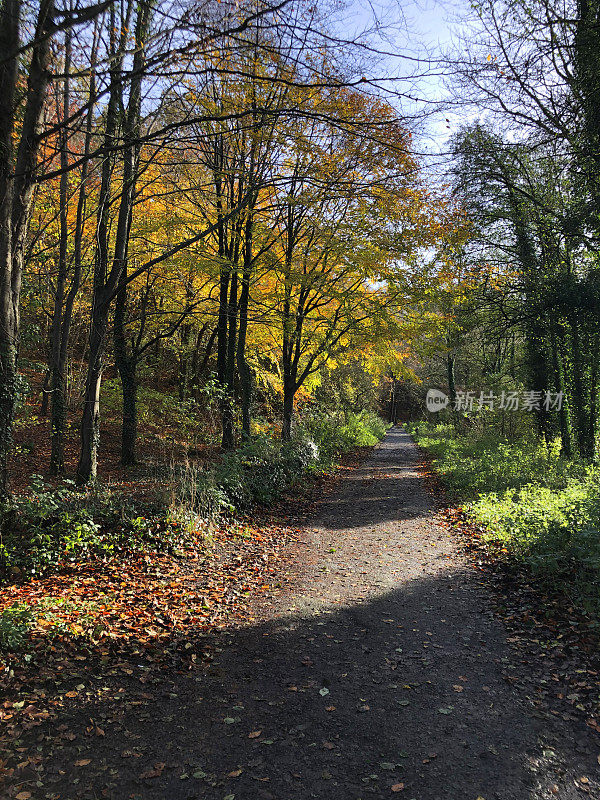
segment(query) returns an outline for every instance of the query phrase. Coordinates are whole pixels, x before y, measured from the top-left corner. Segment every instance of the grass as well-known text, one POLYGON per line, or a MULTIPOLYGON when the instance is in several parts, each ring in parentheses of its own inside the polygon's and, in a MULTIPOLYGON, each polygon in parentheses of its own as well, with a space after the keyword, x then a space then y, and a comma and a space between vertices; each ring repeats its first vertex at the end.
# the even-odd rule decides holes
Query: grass
POLYGON ((565 593, 584 610, 600 617, 600 467, 561 457, 559 441, 546 445, 531 435, 515 441, 508 441, 489 429, 485 432, 473 430, 457 435, 451 425, 425 425, 421 423, 412 429, 418 443, 433 456, 434 465, 454 499, 462 504, 470 519, 482 527, 484 541, 500 546, 499 550, 512 560, 526 567, 543 584, 565 593))

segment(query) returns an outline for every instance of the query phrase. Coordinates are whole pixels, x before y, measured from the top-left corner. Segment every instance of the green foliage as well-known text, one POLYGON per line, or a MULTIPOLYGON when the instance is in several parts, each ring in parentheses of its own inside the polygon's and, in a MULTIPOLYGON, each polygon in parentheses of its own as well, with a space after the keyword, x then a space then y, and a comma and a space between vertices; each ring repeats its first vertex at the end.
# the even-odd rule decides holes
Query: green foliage
POLYGON ((332 465, 340 454, 356 447, 372 446, 382 439, 387 429, 386 424, 382 419, 372 412, 368 411, 363 411, 358 414, 351 413, 346 416, 315 414, 305 419, 300 430, 318 446, 321 464, 326 468, 332 465))
POLYGON ((36 628, 43 633, 46 640, 51 643, 57 636, 78 637, 84 635, 94 638, 103 630, 103 624, 98 619, 96 604, 88 601, 76 601, 60 597, 44 597, 36 599, 35 606, 17 602, 0 613, 0 652, 13 652, 19 650, 26 650, 30 633, 36 628), (65 615, 69 616, 73 621, 66 619, 65 615))
POLYGON ((12 651, 20 649, 24 644, 30 629, 33 625, 35 621, 35 616, 29 606, 25 604, 16 604, 0 612, 0 651, 12 651))
POLYGON ((482 430, 476 427, 456 435, 452 424, 440 424, 414 423, 410 427, 419 444, 433 455, 436 468, 443 477, 447 487, 462 499, 473 499, 483 492, 500 492, 509 488, 520 488, 531 483, 555 488, 564 487, 570 477, 582 477, 586 469, 580 464, 560 457, 560 444, 557 440, 548 446, 533 435, 509 441, 492 428, 482 430))
POLYGON ((58 488, 46 486, 40 476, 34 476, 30 492, 26 495, 11 497, 0 510, 0 574, 24 577, 44 574, 57 568, 94 557, 109 557, 115 554, 142 550, 173 551, 185 545, 186 532, 176 521, 165 518, 164 510, 159 506, 142 509, 121 493, 99 490, 83 493, 76 490, 71 482, 66 481, 58 488))
POLYGON ((374 445, 386 433, 385 423, 373 413, 363 412, 359 415, 350 414, 346 423, 339 417, 323 415, 309 417, 299 425, 292 442, 282 442, 266 434, 259 435, 230 453, 226 453, 218 464, 201 471, 190 467, 179 476, 179 490, 176 502, 188 507, 204 518, 245 509, 256 503, 268 504, 307 475, 321 473, 331 468, 340 454, 355 447, 374 445))
POLYGON ((559 442, 547 445, 531 439, 508 442, 488 432, 484 437, 474 432, 455 437, 451 426, 431 426, 420 424, 412 429, 420 445, 433 454, 435 465, 449 487, 459 498, 468 500, 464 508, 472 520, 484 528, 483 538, 511 558, 525 565, 542 581, 569 594, 588 610, 600 613, 600 468, 561 458, 559 442))
MULTIPOLYGON (((203 416, 199 413, 201 409, 199 402, 191 398, 182 400, 173 394, 140 384, 137 395, 137 406, 138 424, 142 433, 157 429, 163 433, 166 428, 183 441, 205 441, 206 433, 203 416)), ((107 418, 120 419, 122 415, 122 391, 118 378, 103 382, 103 409, 107 418)), ((212 400, 214 383, 209 381, 203 392, 202 410, 206 411, 207 406, 212 400)))
POLYGON ((350 415, 345 423, 338 417, 312 417, 299 429, 293 441, 284 443, 263 433, 223 456, 220 461, 205 468, 190 466, 178 472, 176 494, 170 508, 165 507, 164 498, 144 507, 121 493, 97 488, 82 492, 76 490, 72 482, 66 481, 58 488, 48 486, 40 476, 33 476, 31 488, 27 494, 13 497, 0 508, 0 576, 22 578, 41 575, 94 557, 109 558, 115 555, 144 550, 177 552, 196 540, 199 517, 204 522, 220 515, 243 510, 256 503, 268 504, 307 475, 322 472, 330 468, 340 453, 353 447, 374 444, 385 432, 385 425, 377 416, 366 412, 360 415, 350 415))

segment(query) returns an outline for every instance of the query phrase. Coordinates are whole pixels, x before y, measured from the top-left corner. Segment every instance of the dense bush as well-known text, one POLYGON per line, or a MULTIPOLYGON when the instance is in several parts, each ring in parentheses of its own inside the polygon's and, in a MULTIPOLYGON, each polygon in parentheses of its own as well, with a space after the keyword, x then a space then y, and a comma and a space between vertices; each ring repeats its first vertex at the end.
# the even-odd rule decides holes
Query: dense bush
POLYGON ((209 469, 201 471, 190 468, 180 478, 180 499, 205 517, 226 511, 242 510, 255 503, 269 503, 304 476, 324 472, 331 468, 342 453, 356 447, 373 445, 385 435, 386 425, 380 418, 368 411, 358 415, 349 415, 348 419, 325 415, 306 417, 297 428, 293 440, 285 443, 265 434, 257 436, 237 449, 224 455, 221 461, 209 469))
POLYGON ((181 546, 186 531, 165 517, 164 510, 157 507, 143 509, 121 493, 101 490, 80 492, 68 481, 58 488, 46 486, 37 475, 28 494, 11 497, 0 510, 0 575, 27 576, 43 574, 61 564, 75 563, 93 556, 110 556, 118 552, 151 548, 155 550, 173 550, 181 546))
POLYGON ((189 466, 175 474, 175 494, 167 504, 164 496, 143 507, 122 492, 97 489, 80 492, 67 480, 58 488, 50 487, 37 475, 28 494, 12 497, 0 510, 0 577, 24 577, 43 574, 56 568, 94 557, 109 557, 119 552, 149 550, 174 552, 192 542, 191 535, 202 525, 224 513, 241 511, 256 503, 267 504, 306 475, 322 472, 330 468, 342 452, 353 447, 374 444, 385 432, 385 424, 375 415, 365 413, 342 419, 335 417, 311 417, 300 426, 292 442, 283 443, 263 433, 223 456, 217 463, 209 466, 189 466))
POLYGON ((457 437, 450 426, 417 425, 412 428, 417 441, 433 455, 435 465, 447 485, 459 499, 467 501, 464 507, 470 517, 484 528, 483 539, 500 545, 506 554, 526 565, 541 580, 563 588, 589 610, 600 611, 600 469, 585 463, 561 458, 559 442, 546 444, 530 439, 508 442, 490 432, 481 437, 475 430, 457 437))
POLYGON ((299 427, 297 435, 313 441, 319 449, 319 463, 326 468, 330 466, 342 452, 347 451, 355 447, 372 446, 382 439, 387 429, 386 424, 379 416, 369 411, 364 411, 358 414, 351 413, 344 416, 340 415, 318 415, 308 416, 299 427))
POLYGON ((410 427, 420 445, 434 456, 436 467, 450 490, 454 490, 460 498, 476 498, 480 492, 501 491, 510 488, 520 488, 531 483, 556 488, 565 486, 570 477, 583 477, 586 469, 580 464, 560 457, 560 444, 557 440, 548 446, 533 435, 509 441, 492 429, 480 430, 476 428, 457 434, 451 424, 430 425, 418 422, 410 427))

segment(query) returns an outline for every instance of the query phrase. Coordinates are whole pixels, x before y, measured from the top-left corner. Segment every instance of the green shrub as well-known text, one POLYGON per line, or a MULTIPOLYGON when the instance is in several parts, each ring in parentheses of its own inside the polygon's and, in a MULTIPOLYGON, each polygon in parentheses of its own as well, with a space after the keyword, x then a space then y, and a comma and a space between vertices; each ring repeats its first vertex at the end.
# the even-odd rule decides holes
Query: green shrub
POLYGON ((204 469, 191 465, 177 470, 175 495, 169 510, 163 502, 143 510, 122 493, 99 489, 76 491, 72 482, 65 481, 59 488, 48 487, 40 476, 34 476, 29 494, 14 497, 0 508, 0 576, 23 577, 45 574, 52 570, 93 557, 109 557, 119 552, 147 550, 177 552, 190 542, 198 529, 199 518, 203 521, 245 509, 255 503, 268 504, 305 476, 325 471, 333 465, 342 452, 353 447, 374 444, 385 432, 385 424, 375 415, 366 412, 343 419, 329 416, 312 417, 300 425, 292 441, 286 443, 265 434, 258 435, 222 457, 220 461, 204 469))
POLYGON ((342 453, 354 447, 374 445, 385 434, 386 424, 374 414, 364 412, 359 415, 352 415, 345 421, 336 416, 319 415, 306 418, 297 428, 291 442, 283 442, 264 434, 255 437, 235 450, 225 454, 219 463, 201 471, 191 467, 179 476, 178 501, 206 519, 225 512, 245 509, 255 503, 268 504, 305 476, 329 470, 342 453))
POLYGON ((165 518, 164 508, 159 506, 142 509, 121 493, 92 490, 85 492, 76 491, 70 481, 57 488, 47 487, 39 476, 35 476, 29 494, 12 498, 0 508, 0 574, 25 577, 44 574, 62 565, 78 562, 95 556, 108 557, 116 553, 149 549, 161 551, 174 551, 185 545, 186 531, 172 520, 165 518))
POLYGON ((410 425, 411 431, 419 444, 433 456, 436 469, 443 476, 445 484, 462 499, 477 497, 480 492, 501 492, 508 488, 520 488, 528 484, 533 483, 554 488, 566 486, 569 479, 582 477, 586 471, 584 465, 561 458, 559 440, 548 445, 531 436, 509 441, 490 429, 482 431, 476 428, 457 435, 451 424, 430 425, 423 423, 410 425))
POLYGON ((362 446, 372 446, 382 439, 387 429, 386 423, 371 411, 364 411, 358 414, 350 413, 345 417, 341 415, 313 415, 304 419, 299 429, 299 435, 313 441, 319 449, 321 462, 325 468, 329 468, 343 452, 362 446))
POLYGON ((35 616, 29 606, 25 604, 16 604, 0 612, 0 651, 12 651, 20 649, 24 644, 26 640, 28 632, 35 622, 35 616))
POLYGON ((483 539, 497 545, 511 558, 527 567, 539 580, 564 591, 588 610, 600 613, 600 469, 580 461, 561 458, 559 441, 547 445, 529 437, 510 443, 492 432, 472 431, 456 436, 451 425, 425 425, 421 423, 411 429, 419 444, 431 452, 436 467, 447 485, 460 501, 466 501, 464 508, 472 520, 483 527, 483 539))

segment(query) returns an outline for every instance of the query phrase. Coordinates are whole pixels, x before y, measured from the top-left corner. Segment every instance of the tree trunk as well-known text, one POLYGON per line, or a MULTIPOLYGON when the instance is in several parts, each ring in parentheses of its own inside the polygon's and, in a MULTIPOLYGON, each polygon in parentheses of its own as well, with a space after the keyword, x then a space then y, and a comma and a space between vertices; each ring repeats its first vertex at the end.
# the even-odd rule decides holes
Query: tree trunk
POLYGON ((190 376, 191 370, 189 348, 189 343, 191 328, 190 324, 181 325, 180 333, 181 353, 179 361, 179 372, 178 389, 180 401, 184 401, 188 396, 189 392, 190 376))
MULTIPOLYGON (((61 475, 64 469, 63 440, 66 423, 66 362, 61 358, 62 348, 61 335, 63 327, 62 323, 68 270, 68 204, 68 131, 64 126, 60 132, 60 166, 63 171, 60 177, 59 192, 59 243, 58 266, 51 331, 51 441, 50 474, 61 475)), ((69 77, 71 58, 71 37, 68 31, 65 44, 63 106, 62 113, 63 122, 68 118, 70 111, 70 92, 69 77)))
POLYGON ((98 302, 92 313, 92 320, 89 344, 89 358, 84 397, 84 405, 81 428, 81 447, 77 473, 77 484, 82 485, 91 481, 95 481, 97 476, 97 463, 100 427, 100 391, 103 369, 104 349, 108 323, 108 310, 105 303, 98 302))
MULTIPOLYGON (((75 221, 73 256, 73 269, 70 287, 63 305, 64 283, 61 291, 56 293, 55 304, 60 319, 56 333, 53 326, 52 334, 51 389, 51 444, 50 471, 54 476, 64 473, 64 445, 67 420, 68 364, 68 351, 72 322, 74 303, 80 288, 81 280, 88 170, 89 166, 88 157, 90 152, 96 95, 96 80, 97 28, 95 29, 92 47, 89 104, 85 127, 84 161, 82 166, 75 221), (58 339, 55 345, 54 336, 58 339)), ((66 216, 67 208, 67 171, 61 177, 61 250, 60 257, 63 267, 65 282, 67 274, 67 262, 66 243, 69 235, 66 216)), ((66 38, 65 69, 65 87, 63 116, 65 120, 70 112, 68 73, 70 68, 71 38, 70 33, 66 38)), ((61 165, 65 170, 68 165, 68 140, 65 134, 61 151, 61 165)))
POLYGON ((0 475, 0 487, 4 494, 8 491, 9 483, 9 460, 12 444, 12 429, 18 388, 17 371, 17 348, 15 344, 17 337, 17 327, 16 320, 6 308, 5 298, 1 298, 0 310, 4 324, 0 332, 0 475), (6 329, 7 322, 10 326, 6 329))
MULTIPOLYGON (((532 390, 544 392, 549 390, 548 369, 548 359, 544 347, 543 332, 540 324, 533 322, 526 328, 526 344, 529 378, 532 390)), ((542 403, 535 413, 539 432, 547 443, 551 437, 551 422, 549 412, 542 403)))
POLYGON ((580 338, 578 320, 572 317, 570 321, 572 349, 572 375, 574 391, 572 397, 574 412, 577 444, 579 453, 583 458, 591 458, 593 451, 593 444, 589 440, 590 427, 587 414, 588 410, 583 371, 583 357, 580 338))
POLYGON ((449 397, 452 410, 455 408, 456 400, 455 366, 455 355, 452 353, 448 353, 447 358, 447 369, 448 381, 449 397))
POLYGON ((560 351, 561 337, 557 330, 557 325, 551 327, 552 362, 554 370, 556 390, 558 393, 562 393, 562 400, 560 408, 558 412, 561 441, 561 454, 566 458, 571 458, 572 454, 572 439, 567 400, 568 393, 564 375, 564 370, 562 362, 562 354, 560 351))
POLYGON ((252 216, 250 213, 245 226, 244 263, 242 278, 242 285, 239 304, 239 325, 237 349, 237 366, 240 383, 242 420, 242 435, 243 439, 250 439, 251 433, 252 375, 246 359, 246 344, 248 321, 248 310, 250 295, 250 278, 252 266, 252 244, 253 222, 252 216))
POLYGON ((0 7, 0 159, 0 493, 7 494, 9 487, 8 463, 11 451, 13 423, 18 389, 17 361, 19 341, 19 305, 23 270, 40 141, 38 136, 47 94, 50 76, 49 64, 54 22, 54 0, 42 0, 39 6, 26 88, 16 159, 14 157, 14 138, 17 106, 16 91, 19 79, 21 4, 20 0, 2 0, 0 7))
POLYGON ((592 359, 590 379, 590 400, 588 428, 589 456, 595 460, 597 452, 598 409, 598 354, 599 338, 597 333, 593 338, 594 344, 592 348, 592 359))
POLYGON ((137 414, 137 366, 135 353, 128 352, 126 337, 125 320, 127 305, 127 287, 125 282, 127 278, 126 266, 124 267, 122 285, 117 295, 114 319, 114 348, 116 365, 120 375, 122 395, 122 427, 121 460, 122 465, 128 466, 136 464, 137 414))
POLYGON ((40 407, 40 415, 43 417, 47 417, 49 408, 49 396, 51 385, 51 371, 49 367, 45 373, 44 380, 42 386, 42 397, 40 407))
MULTIPOLYGON (((122 152, 123 171, 112 263, 108 277, 108 210, 112 172, 109 158, 104 158, 99 205, 98 244, 94 280, 93 305, 88 368, 81 434, 81 449, 77 475, 78 484, 97 478, 97 450, 99 442, 99 430, 100 412, 99 397, 111 302, 121 292, 126 303, 127 259, 132 212, 137 176, 137 157, 141 119, 141 93, 145 62, 145 43, 152 14, 152 2, 137 5, 137 17, 135 27, 135 41, 136 47, 131 66, 128 104, 123 123, 123 139, 125 146, 122 152)), ((117 124, 118 109, 123 105, 124 84, 122 70, 126 49, 126 38, 130 25, 130 16, 134 3, 129 1, 121 26, 120 40, 111 69, 111 85, 106 120, 105 142, 109 148, 113 148, 117 124)), ((114 9, 111 5, 111 27, 115 29, 114 9)))
POLYGON ((231 450, 235 445, 235 418, 234 413, 235 391, 235 364, 237 332, 238 288, 237 271, 235 267, 231 273, 229 298, 227 308, 227 344, 225 378, 225 396, 223 404, 222 423, 222 448, 231 450))
POLYGON ((287 442, 291 440, 293 431, 294 405, 294 399, 295 393, 293 381, 290 379, 284 380, 283 416, 282 429, 282 440, 287 442))

